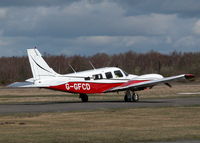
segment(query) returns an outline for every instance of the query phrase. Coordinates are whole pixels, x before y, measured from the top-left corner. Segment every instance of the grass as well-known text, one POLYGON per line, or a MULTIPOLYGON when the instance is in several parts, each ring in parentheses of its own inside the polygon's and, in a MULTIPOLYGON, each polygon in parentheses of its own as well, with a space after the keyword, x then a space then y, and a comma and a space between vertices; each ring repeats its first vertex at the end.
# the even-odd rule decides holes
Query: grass
POLYGON ((200 107, 196 106, 197 107, 173 107, 151 108, 123 109, 117 110, 118 109, 113 109, 97 111, 72 112, 60 113, 27 114, 4 115, 0 115, 0 142, 13 143, 25 143, 29 142, 34 143, 42 143, 46 142, 51 143, 78 143, 76 142, 86 143, 93 142, 91 143, 112 142, 119 143, 155 141, 187 140, 200 140, 200 107))
MULTIPOLYGON (((26 88, 8 89, 0 88, 0 104, 13 103, 35 102, 52 102, 73 101, 80 101, 79 97, 77 94, 73 94, 45 89, 31 88, 26 88)), ((176 93, 185 92, 199 92, 200 90, 200 86, 199 84, 193 85, 195 84, 176 84, 171 88, 167 87, 163 85, 153 87, 152 89, 137 92, 141 97, 142 98, 171 98, 184 97, 199 96, 198 94, 196 95, 181 95, 176 93)), ((92 101, 108 101, 123 100, 124 96, 124 92, 121 92, 117 93, 109 93, 101 94, 89 95, 89 100, 92 101)))

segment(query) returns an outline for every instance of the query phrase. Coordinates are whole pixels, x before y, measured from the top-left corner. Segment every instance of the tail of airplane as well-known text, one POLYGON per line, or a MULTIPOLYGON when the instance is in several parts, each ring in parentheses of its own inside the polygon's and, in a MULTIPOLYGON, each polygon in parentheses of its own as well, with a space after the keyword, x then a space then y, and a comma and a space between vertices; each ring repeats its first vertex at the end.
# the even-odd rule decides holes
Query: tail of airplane
POLYGON ((30 64, 33 76, 33 78, 28 79, 24 82, 16 82, 9 85, 7 86, 10 87, 47 87, 53 85, 58 85, 63 83, 60 81, 56 81, 52 78, 61 75, 57 73, 53 70, 53 69, 49 67, 47 63, 45 62, 40 53, 37 49, 27 49, 28 57, 30 64))
POLYGON ((28 56, 31 67, 32 72, 33 76, 33 79, 36 80, 45 79, 49 77, 53 77, 57 75, 58 75, 53 69, 49 67, 47 63, 46 63, 42 57, 42 56, 38 50, 36 49, 27 49, 28 56))

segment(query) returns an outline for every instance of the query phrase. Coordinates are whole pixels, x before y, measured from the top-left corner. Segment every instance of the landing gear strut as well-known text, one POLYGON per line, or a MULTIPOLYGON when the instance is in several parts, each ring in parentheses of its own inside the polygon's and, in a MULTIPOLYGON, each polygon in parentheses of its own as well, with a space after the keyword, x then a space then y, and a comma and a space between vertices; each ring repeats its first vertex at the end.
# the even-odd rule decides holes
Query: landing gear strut
POLYGON ((139 100, 139 95, 134 92, 135 91, 127 90, 124 97, 124 101, 127 102, 138 102, 139 100))
POLYGON ((82 102, 88 102, 88 95, 86 94, 80 94, 79 98, 81 98, 82 102))

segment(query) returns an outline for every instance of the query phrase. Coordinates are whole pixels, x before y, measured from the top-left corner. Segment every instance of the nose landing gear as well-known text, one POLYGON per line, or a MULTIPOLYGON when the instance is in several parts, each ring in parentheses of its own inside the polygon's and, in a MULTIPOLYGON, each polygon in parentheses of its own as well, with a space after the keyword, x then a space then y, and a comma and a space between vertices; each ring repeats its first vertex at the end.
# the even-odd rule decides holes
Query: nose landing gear
POLYGON ((124 97, 124 101, 127 102, 138 102, 139 100, 139 95, 134 92, 135 91, 127 90, 124 97))

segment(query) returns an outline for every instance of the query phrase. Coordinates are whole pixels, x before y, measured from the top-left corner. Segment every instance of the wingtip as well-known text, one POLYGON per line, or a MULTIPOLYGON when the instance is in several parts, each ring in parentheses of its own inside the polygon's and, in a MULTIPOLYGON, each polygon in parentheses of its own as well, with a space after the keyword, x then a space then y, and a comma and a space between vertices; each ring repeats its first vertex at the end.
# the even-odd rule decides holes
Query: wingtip
POLYGON ((185 78, 188 79, 194 79, 196 77, 192 74, 185 74, 185 78))

